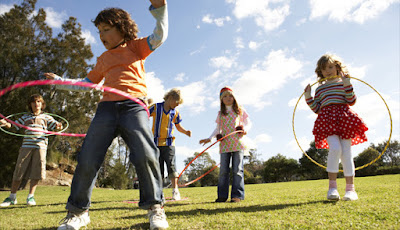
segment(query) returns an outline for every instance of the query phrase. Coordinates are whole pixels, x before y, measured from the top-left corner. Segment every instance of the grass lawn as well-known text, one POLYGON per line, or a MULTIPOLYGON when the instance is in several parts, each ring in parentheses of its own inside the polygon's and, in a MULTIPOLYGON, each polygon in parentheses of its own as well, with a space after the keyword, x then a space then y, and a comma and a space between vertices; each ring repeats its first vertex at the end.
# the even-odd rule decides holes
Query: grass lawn
MULTIPOLYGON (((356 189, 360 200, 331 202, 326 200, 328 181, 324 180, 245 185, 246 199, 239 203, 215 203, 217 192, 217 187, 185 188, 180 188, 181 196, 187 200, 166 203, 165 207, 170 229, 400 229, 400 175, 387 175, 371 177, 355 178, 356 189)), ((69 187, 53 187, 39 186, 35 196, 38 206, 29 207, 25 205, 28 190, 19 191, 17 195, 19 204, 5 208, 0 208, 0 229, 54 229, 58 226, 58 222, 66 216, 65 205, 70 191, 69 187)), ((149 225, 145 210, 139 209, 137 204, 128 201, 137 201, 139 197, 139 190, 124 190, 94 189, 92 196, 92 206, 90 210, 91 223, 87 225, 89 229, 148 229, 149 225)), ((338 179, 338 188, 340 195, 344 195, 345 183, 344 179, 338 179)), ((0 194, 0 199, 5 199, 10 193, 3 190, 0 194)), ((171 197, 172 189, 164 189, 165 197, 171 197)))

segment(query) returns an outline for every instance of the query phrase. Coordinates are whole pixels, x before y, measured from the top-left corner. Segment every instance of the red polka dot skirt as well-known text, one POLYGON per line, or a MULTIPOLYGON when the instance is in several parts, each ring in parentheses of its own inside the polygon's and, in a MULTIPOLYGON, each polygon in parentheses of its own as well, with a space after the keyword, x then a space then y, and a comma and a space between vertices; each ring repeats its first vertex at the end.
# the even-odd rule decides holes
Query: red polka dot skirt
POLYGON ((368 129, 365 123, 358 116, 355 112, 350 109, 349 105, 345 104, 339 104, 337 105, 331 105, 323 107, 319 113, 317 118, 314 124, 313 133, 315 137, 315 145, 317 149, 329 149, 329 146, 326 140, 327 136, 336 135, 343 139, 352 139, 351 145, 355 145, 368 141, 365 133, 368 129))

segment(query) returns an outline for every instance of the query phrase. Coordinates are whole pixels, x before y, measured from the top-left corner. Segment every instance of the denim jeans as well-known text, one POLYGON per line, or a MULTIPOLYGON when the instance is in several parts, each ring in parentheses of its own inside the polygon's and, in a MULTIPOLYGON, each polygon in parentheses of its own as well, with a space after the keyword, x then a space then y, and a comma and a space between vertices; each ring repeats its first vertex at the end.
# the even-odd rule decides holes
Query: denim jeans
POLYGON ((162 181, 158 160, 159 154, 158 150, 153 141, 153 136, 149 124, 149 120, 145 109, 140 105, 130 100, 123 101, 107 101, 99 103, 95 116, 92 121, 86 136, 81 150, 77 158, 78 162, 72 182, 71 191, 66 208, 71 212, 75 213, 79 213, 86 210, 90 207, 92 191, 96 181, 99 169, 103 162, 108 148, 116 136, 120 135, 128 146, 130 150, 130 161, 134 164, 140 185, 140 197, 139 208, 147 209, 154 204, 163 204, 162 181))
POLYGON ((231 193, 231 198, 238 198, 244 201, 244 179, 243 158, 244 154, 243 151, 235 151, 237 152, 220 153, 220 170, 218 186, 218 198, 228 199, 229 193, 230 171, 230 161, 232 158, 232 169, 233 177, 231 193))

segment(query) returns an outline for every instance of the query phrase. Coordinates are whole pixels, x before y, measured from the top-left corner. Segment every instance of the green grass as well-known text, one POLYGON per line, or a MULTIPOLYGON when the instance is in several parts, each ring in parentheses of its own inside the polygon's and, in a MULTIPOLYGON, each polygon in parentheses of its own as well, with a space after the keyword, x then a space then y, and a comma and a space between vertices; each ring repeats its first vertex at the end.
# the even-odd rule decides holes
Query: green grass
MULTIPOLYGON (((189 199, 176 202, 166 202, 165 209, 171 229, 400 229, 400 175, 386 175, 373 177, 355 178, 356 189, 360 199, 356 201, 348 202, 343 201, 329 202, 325 199, 328 185, 328 181, 324 180, 246 185, 246 199, 239 203, 214 203, 217 193, 217 187, 189 188, 180 188, 181 196, 189 199)), ((38 205, 33 207, 26 207, 25 202, 28 190, 18 191, 18 199, 20 204, 6 208, 0 208, 0 229, 53 229, 58 226, 58 222, 66 215, 65 204, 69 195, 69 188, 39 186, 35 197, 38 205)), ((90 210, 91 223, 87 225, 89 229, 148 229, 149 225, 145 210, 140 210, 136 204, 122 202, 126 200, 137 200, 139 196, 138 190, 122 190, 94 189, 92 197, 92 206, 90 210)), ((338 179, 338 188, 340 195, 344 196, 345 179, 338 179)), ((164 189, 165 197, 171 197, 171 189, 164 189)), ((6 198, 10 193, 3 191, 0 195, 0 199, 6 198)))

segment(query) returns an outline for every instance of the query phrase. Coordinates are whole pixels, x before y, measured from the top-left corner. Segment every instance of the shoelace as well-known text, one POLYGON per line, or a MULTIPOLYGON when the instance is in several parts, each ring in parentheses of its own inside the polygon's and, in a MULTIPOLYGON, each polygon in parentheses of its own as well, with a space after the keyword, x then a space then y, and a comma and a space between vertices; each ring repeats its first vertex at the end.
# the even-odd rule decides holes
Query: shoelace
POLYGON ((71 213, 68 213, 66 217, 60 220, 59 224, 61 225, 62 224, 66 224, 70 222, 72 222, 73 219, 76 218, 80 220, 81 222, 80 217, 77 216, 71 213))
POLYGON ((148 215, 153 219, 157 219, 161 220, 165 218, 162 217, 166 215, 165 214, 163 210, 164 209, 156 209, 154 210, 150 210, 150 213, 148 215))

